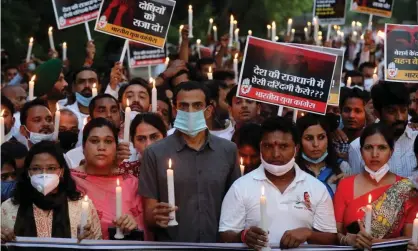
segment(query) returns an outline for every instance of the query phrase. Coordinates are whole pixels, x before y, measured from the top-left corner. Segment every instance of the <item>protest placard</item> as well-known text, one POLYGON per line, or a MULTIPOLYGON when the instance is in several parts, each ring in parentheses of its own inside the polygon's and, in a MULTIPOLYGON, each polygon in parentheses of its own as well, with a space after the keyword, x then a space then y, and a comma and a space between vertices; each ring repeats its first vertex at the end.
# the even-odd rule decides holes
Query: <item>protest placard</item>
POLYGON ((332 85, 328 102, 329 105, 338 106, 339 106, 340 91, 341 85, 341 79, 343 67, 344 57, 344 50, 340 49, 324 47, 320 46, 316 46, 304 44, 289 44, 290 46, 294 46, 301 47, 313 50, 315 51, 329 53, 337 56, 337 59, 334 72, 332 85))
POLYGON ((330 24, 337 25, 341 25, 345 24, 345 7, 346 1, 344 0, 314 0, 314 4, 313 15, 314 17, 318 17, 320 26, 321 25, 326 25, 330 24))
POLYGON ((172 15, 174 11, 175 1, 171 0, 126 0, 122 1, 116 0, 103 0, 102 4, 100 8, 100 13, 96 21, 95 30, 101 32, 151 46, 161 48, 163 48, 166 40, 166 36, 169 28, 172 15))
POLYGON ((390 24, 386 24, 385 29, 385 46, 385 80, 393 81, 418 83, 418 25, 408 25, 390 24))
POLYGON ((392 15, 394 0, 351 0, 351 11, 367 14, 390 18, 392 15))
POLYGON ((249 36, 247 40, 241 71, 238 89, 237 96, 275 105, 281 105, 314 113, 325 114, 334 70, 337 58, 337 56, 328 53, 318 52, 308 49, 291 46, 249 36))
POLYGON ((100 6, 102 0, 52 0, 53 7, 57 24, 58 29, 62 29, 66 28, 96 19, 98 15, 100 6))
POLYGON ((130 42, 128 47, 129 65, 132 68, 148 66, 152 65, 156 65, 165 63, 166 55, 166 50, 153 47, 133 42, 130 42))

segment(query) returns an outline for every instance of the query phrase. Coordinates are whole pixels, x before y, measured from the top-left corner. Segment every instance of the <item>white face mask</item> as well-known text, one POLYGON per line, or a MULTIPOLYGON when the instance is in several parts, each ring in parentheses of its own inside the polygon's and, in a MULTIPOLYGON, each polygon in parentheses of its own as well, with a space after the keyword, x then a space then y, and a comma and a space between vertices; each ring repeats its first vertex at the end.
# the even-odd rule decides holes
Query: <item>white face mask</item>
POLYGON ((374 79, 372 78, 368 78, 364 80, 364 87, 366 91, 370 92, 372 87, 374 84, 374 79))
POLYGON ((295 163, 295 158, 293 157, 289 162, 284 165, 275 165, 267 163, 263 158, 262 155, 260 155, 262 164, 265 169, 266 170, 270 173, 276 176, 282 176, 288 172, 292 169, 295 163))
POLYGON ((386 175, 389 170, 389 166, 387 163, 384 165, 377 171, 376 172, 370 169, 366 166, 365 167, 365 171, 369 173, 370 177, 375 180, 376 180, 377 183, 386 175))
POLYGON ((10 131, 4 136, 4 140, 5 142, 10 140, 12 138, 13 134, 13 132, 14 128, 12 127, 10 131))
POLYGON ((36 144, 42 141, 52 141, 53 139, 53 133, 49 134, 45 134, 37 133, 32 132, 27 129, 25 125, 25 129, 29 132, 29 140, 32 144, 36 144))
POLYGON ((130 116, 131 121, 138 115, 142 113, 135 111, 131 111, 130 116))
POLYGON ((59 175, 55 174, 38 174, 30 177, 32 186, 41 193, 45 196, 55 189, 59 184, 59 175))

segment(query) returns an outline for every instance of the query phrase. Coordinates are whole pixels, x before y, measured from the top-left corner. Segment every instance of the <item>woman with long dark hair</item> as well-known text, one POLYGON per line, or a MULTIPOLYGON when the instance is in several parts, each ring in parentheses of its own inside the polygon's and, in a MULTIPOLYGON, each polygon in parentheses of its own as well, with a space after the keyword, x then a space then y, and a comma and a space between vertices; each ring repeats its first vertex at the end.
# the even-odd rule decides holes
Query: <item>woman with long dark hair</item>
POLYGON ((1 236, 2 242, 12 241, 16 236, 39 237, 73 238, 86 239, 101 239, 101 232, 100 221, 96 210, 91 201, 87 199, 89 208, 88 213, 88 223, 84 230, 82 235, 78 235, 78 226, 81 222, 82 195, 77 191, 75 182, 71 177, 69 169, 64 158, 62 150, 53 142, 43 141, 32 146, 25 160, 24 169, 21 174, 12 197, 4 202, 1 206, 1 214, 2 218, 1 225, 1 236))

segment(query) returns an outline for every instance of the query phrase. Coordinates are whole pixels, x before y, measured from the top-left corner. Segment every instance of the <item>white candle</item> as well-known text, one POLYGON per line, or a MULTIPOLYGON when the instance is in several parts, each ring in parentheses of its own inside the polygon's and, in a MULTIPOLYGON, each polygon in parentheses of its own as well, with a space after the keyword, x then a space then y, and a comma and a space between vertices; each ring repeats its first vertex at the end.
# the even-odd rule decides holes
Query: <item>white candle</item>
POLYGON ((267 26, 267 39, 270 39, 271 37, 271 26, 269 23, 267 26))
POLYGON ((326 41, 329 41, 331 36, 331 26, 329 23, 327 33, 327 37, 326 41))
POLYGON ((289 37, 292 27, 293 20, 290 18, 288 19, 287 30, 287 34, 289 37))
POLYGON ((265 189, 263 184, 261 188, 260 206, 260 227, 263 231, 268 232, 267 223, 267 206, 266 204, 265 189))
POLYGON ((243 176, 244 175, 245 167, 243 164, 243 159, 241 156, 240 161, 240 168, 241 176, 243 176))
POLYGON ((295 124, 297 120, 298 110, 298 109, 294 109, 293 114, 293 121, 295 124))
POLYGON ((182 31, 184 27, 184 25, 180 25, 179 30, 179 47, 181 45, 182 41, 182 31))
POLYGON ((49 39, 50 47, 52 50, 55 50, 54 42, 53 37, 53 27, 49 27, 48 31, 48 35, 49 39))
POLYGON ((366 207, 365 218, 365 229, 368 234, 371 234, 371 230, 372 212, 372 207, 371 202, 372 198, 371 194, 369 194, 368 199, 368 203, 366 207))
POLYGON ((87 225, 88 217, 89 204, 88 203, 88 197, 86 194, 82 202, 81 220, 80 223, 80 234, 82 235, 84 231, 84 227, 87 225))
POLYGON ((235 76, 235 83, 238 84, 238 53, 236 53, 233 61, 233 68, 235 76))
POLYGON ((316 17, 315 16, 313 20, 314 30, 314 39, 317 43, 318 41, 318 37, 319 29, 318 18, 316 17))
MULTIPOLYGON (((122 215, 122 187, 120 186, 119 179, 117 179, 116 194, 116 219, 119 219, 122 215)), ((124 236, 120 228, 117 228, 116 233, 114 237, 117 239, 123 239, 124 237, 124 236)))
POLYGON ((32 101, 34 98, 34 86, 35 82, 34 82, 36 78, 36 74, 35 76, 34 74, 29 83, 29 101, 32 101))
POLYGON ((92 97, 93 97, 97 96, 98 92, 97 88, 96 83, 94 83, 92 89, 92 97))
POLYGON ((311 27, 312 23, 311 22, 307 22, 308 34, 312 33, 311 32, 311 27))
POLYGON ((278 114, 277 114, 280 118, 283 114, 283 107, 284 109, 283 105, 279 105, 278 114))
POLYGON ((84 128, 88 122, 88 117, 85 117, 83 120, 83 130, 84 128))
POLYGON ((229 37, 229 42, 228 47, 232 47, 233 45, 232 41, 233 37, 233 33, 234 19, 233 15, 231 14, 230 18, 230 22, 229 37))
POLYGON ((279 39, 279 37, 277 36, 275 36, 275 40, 273 41, 278 41, 279 39))
POLYGON ((358 31, 362 31, 362 23, 358 22, 356 22, 357 27, 358 31))
POLYGON ((130 125, 131 119, 130 121, 131 113, 131 108, 129 106, 129 99, 127 99, 127 105, 125 109, 124 129, 124 142, 129 142, 130 129, 130 125))
POLYGON ((292 29, 291 32, 290 41, 293 41, 294 39, 295 29, 292 29))
POLYGON ((235 29, 234 36, 235 34, 235 42, 238 43, 239 43, 239 28, 235 29))
POLYGON ((210 18, 209 21, 209 25, 207 34, 211 34, 211 30, 213 25, 213 18, 210 18))
POLYGON ((3 144, 5 140, 5 128, 3 115, 4 113, 4 109, 3 109, 0 115, 0 138, 1 136, 0 140, 0 144, 3 144))
POLYGON ((84 23, 87 36, 88 40, 89 41, 93 40, 92 39, 89 26, 88 23, 89 22, 86 22, 84 23))
POLYGON ((308 40, 309 37, 308 32, 308 28, 306 27, 304 28, 305 40, 308 40))
POLYGON ((57 140, 58 139, 59 129, 60 119, 60 115, 59 106, 57 102, 56 107, 55 117, 54 124, 54 129, 53 140, 57 140))
POLYGON ((189 5, 188 14, 188 19, 189 33, 188 37, 191 38, 193 38, 193 10, 192 5, 189 5))
POLYGON ((165 62, 165 66, 167 70, 170 60, 170 58, 168 57, 166 57, 165 62))
POLYGON ((68 43, 64 42, 62 48, 63 53, 62 58, 63 61, 67 60, 67 44, 68 43))
POLYGON ((218 41, 217 26, 213 26, 214 36, 214 41, 218 41))
POLYGON ((212 68, 210 65, 209 70, 209 72, 207 74, 208 80, 213 80, 213 77, 212 68))
MULTIPOLYGON (((174 178, 174 173, 172 167, 172 162, 170 157, 169 162, 169 167, 167 170, 167 178, 168 198, 168 203, 171 207, 175 207, 175 197, 174 178)), ((174 226, 178 225, 178 224, 176 220, 176 216, 175 211, 173 211, 168 215, 173 219, 169 221, 168 226, 174 226)))
POLYGON ((31 52, 32 54, 33 42, 33 37, 31 37, 29 41, 27 53, 26 58, 26 62, 28 63, 30 62, 31 52))
POLYGON ((416 216, 416 217, 413 222, 413 228, 412 239, 411 239, 414 244, 414 245, 418 245, 418 212, 416 216))
POLYGON ((153 86, 152 91, 152 104, 151 102, 152 109, 151 111, 155 113, 157 112, 157 90, 155 84, 155 79, 151 78, 150 77, 150 82, 151 82, 153 86))
POLYGON ((373 76, 374 84, 376 84, 379 80, 378 73, 377 75, 378 71, 377 73, 377 67, 375 67, 373 76))
POLYGON ((372 26, 373 14, 370 14, 369 16, 368 29, 371 30, 372 30, 372 26))
POLYGON ((128 48, 129 42, 129 40, 125 40, 124 47, 123 45, 122 54, 121 52, 119 63, 120 61, 123 65, 123 63, 125 56, 126 53, 128 48))
POLYGON ((354 32, 356 25, 356 21, 352 21, 351 27, 354 32))
POLYGON ((151 78, 152 76, 152 74, 151 65, 148 65, 148 78, 151 78))
POLYGON ((196 41, 196 48, 199 60, 201 58, 200 47, 201 41, 202 40, 198 39, 196 41))
POLYGON ((237 20, 234 20, 233 24, 234 22, 234 26, 233 29, 235 30, 237 27, 237 20))
POLYGON ((273 21, 271 27, 271 40, 274 41, 275 41, 276 34, 277 30, 276 29, 276 25, 275 21, 273 21))
POLYGON ((248 35, 251 36, 252 36, 252 30, 248 30, 248 35))
POLYGON ((350 87, 352 82, 352 81, 351 77, 348 77, 346 85, 346 87, 350 87))

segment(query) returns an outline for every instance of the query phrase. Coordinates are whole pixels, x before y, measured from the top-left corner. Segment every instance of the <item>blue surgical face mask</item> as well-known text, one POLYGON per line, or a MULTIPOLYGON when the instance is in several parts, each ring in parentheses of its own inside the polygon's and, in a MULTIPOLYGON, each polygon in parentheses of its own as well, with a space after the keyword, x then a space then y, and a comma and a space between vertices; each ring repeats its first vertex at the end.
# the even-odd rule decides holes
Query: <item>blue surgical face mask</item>
POLYGON ((32 63, 29 63, 28 66, 28 70, 31 71, 35 71, 36 67, 36 64, 32 63))
POLYGON ((325 160, 325 159, 328 155, 328 154, 327 150, 322 156, 317 159, 314 159, 316 160, 310 158, 303 153, 302 154, 302 158, 307 161, 313 164, 317 164, 320 163, 325 160))
POLYGON ((81 105, 85 107, 88 107, 90 103, 93 98, 93 96, 91 97, 85 97, 77 92, 75 93, 76 99, 76 101, 81 105))
POLYGON ((187 112, 179 110, 178 109, 176 118, 174 124, 174 128, 175 128, 184 133, 192 137, 194 137, 200 132, 206 129, 207 127, 204 115, 204 110, 203 110, 196 112, 187 112))
POLYGON ((12 193, 16 185, 16 181, 1 181, 1 200, 2 202, 8 199, 12 196, 12 193))

